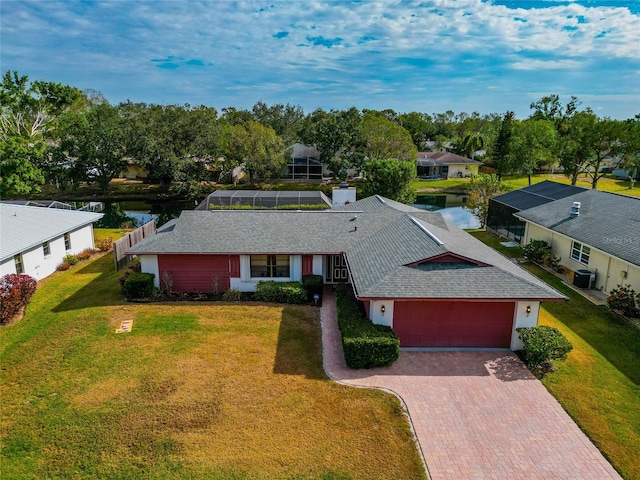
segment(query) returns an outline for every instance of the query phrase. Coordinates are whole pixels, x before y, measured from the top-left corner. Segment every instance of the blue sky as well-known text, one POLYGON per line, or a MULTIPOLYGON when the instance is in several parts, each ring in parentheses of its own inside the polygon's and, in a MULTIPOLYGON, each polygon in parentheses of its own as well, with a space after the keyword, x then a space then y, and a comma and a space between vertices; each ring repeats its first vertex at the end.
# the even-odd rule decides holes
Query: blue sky
POLYGON ((274 0, 235 2, 228 0, 194 2, 173 0, 150 1, 110 0, 106 1, 4 0, 0 3, 0 60, 2 71, 15 70, 34 79, 54 81, 99 91, 113 104, 128 99, 138 102, 249 108, 257 101, 301 105, 307 113, 316 108, 390 108, 397 111, 502 113, 512 109, 520 119, 530 115, 529 104, 547 94, 558 93, 565 101, 573 94, 602 116, 625 119, 640 113, 640 0, 478 0, 284 1, 274 0))

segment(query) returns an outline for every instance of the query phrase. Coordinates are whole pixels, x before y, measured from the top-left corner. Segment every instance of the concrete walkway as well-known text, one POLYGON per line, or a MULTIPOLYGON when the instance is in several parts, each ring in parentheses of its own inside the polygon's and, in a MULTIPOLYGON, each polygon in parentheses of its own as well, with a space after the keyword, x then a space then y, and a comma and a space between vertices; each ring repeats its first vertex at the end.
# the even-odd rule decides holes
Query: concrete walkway
POLYGON ((622 479, 551 395, 511 351, 402 351, 399 360, 390 367, 367 370, 352 370, 345 365, 340 336, 336 320, 334 291, 325 290, 322 309, 322 327, 324 368, 329 376, 339 382, 355 386, 382 388, 393 392, 404 401, 430 476, 432 480, 462 480, 485 479, 508 480, 538 480, 622 479))

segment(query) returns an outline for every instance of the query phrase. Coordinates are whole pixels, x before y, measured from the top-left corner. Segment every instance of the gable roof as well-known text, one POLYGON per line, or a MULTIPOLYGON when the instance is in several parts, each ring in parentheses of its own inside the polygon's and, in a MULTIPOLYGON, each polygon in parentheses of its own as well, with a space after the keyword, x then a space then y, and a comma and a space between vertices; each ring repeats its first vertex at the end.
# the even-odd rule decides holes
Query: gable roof
POLYGON ((585 188, 560 183, 547 180, 516 190, 493 197, 490 201, 503 204, 518 210, 524 210, 548 203, 572 195, 574 195, 586 190, 585 188))
POLYGON ((542 205, 516 213, 516 217, 539 225, 619 258, 640 267, 640 198, 593 190, 585 190, 579 193, 542 205), (580 215, 569 215, 574 202, 581 202, 580 215))
POLYGON ((0 203, 0 260, 4 260, 31 249, 43 243, 59 237, 69 232, 90 224, 100 219, 104 214, 61 209, 19 205, 15 204, 0 203))
POLYGON ((129 250, 131 254, 195 253, 200 254, 344 254, 358 295, 362 298, 422 298, 561 299, 565 297, 503 256, 444 219, 437 213, 424 211, 378 196, 373 196, 334 209, 314 212, 306 211, 184 211, 169 230, 144 239, 129 250), (410 265, 431 258, 438 258, 447 253, 475 260, 483 266, 473 265, 461 270, 449 265, 428 269, 410 265))
POLYGON ((449 152, 437 151, 439 152, 418 152, 418 165, 421 166, 450 165, 462 164, 471 165, 480 165, 482 162, 474 160, 449 152))

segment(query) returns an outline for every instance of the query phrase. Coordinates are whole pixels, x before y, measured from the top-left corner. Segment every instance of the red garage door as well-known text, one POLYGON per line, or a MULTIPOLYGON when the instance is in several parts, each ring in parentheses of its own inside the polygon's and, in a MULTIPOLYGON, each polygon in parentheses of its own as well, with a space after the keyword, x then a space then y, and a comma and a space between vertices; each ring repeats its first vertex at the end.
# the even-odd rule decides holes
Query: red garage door
POLYGON ((433 301, 395 301, 393 327, 399 338, 402 347, 510 347, 515 303, 491 302, 433 301))
POLYGON ((230 288, 230 270, 233 266, 233 256, 225 255, 158 255, 158 263, 161 282, 164 274, 170 275, 173 281, 173 290, 180 292, 212 292, 216 283, 219 293, 230 288))

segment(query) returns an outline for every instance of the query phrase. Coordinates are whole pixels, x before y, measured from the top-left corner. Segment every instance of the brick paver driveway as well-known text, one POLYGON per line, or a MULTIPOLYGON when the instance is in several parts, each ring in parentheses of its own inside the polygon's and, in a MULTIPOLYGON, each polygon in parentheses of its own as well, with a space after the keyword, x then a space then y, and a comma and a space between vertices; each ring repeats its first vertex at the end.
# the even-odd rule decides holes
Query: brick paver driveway
POLYGON ((402 352, 398 361, 388 369, 352 370, 345 366, 340 337, 335 318, 335 299, 332 292, 325 291, 322 310, 324 363, 326 372, 337 381, 355 386, 378 387, 393 391, 404 401, 432 480, 496 479, 501 480, 544 480, 617 479, 621 478, 557 402, 512 352, 504 351, 456 351, 402 352))

